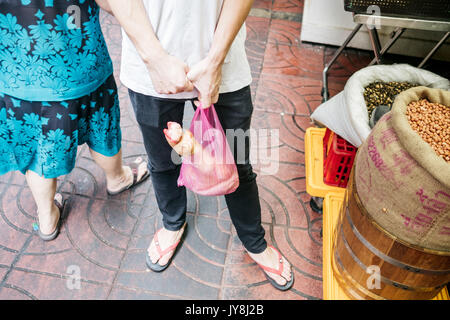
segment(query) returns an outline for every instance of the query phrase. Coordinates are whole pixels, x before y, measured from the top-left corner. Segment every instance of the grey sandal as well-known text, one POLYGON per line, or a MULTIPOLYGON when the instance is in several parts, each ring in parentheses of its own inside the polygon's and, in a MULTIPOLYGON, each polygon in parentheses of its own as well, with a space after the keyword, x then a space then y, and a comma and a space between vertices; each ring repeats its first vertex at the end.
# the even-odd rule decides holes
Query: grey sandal
POLYGON ((112 192, 107 189, 107 194, 111 196, 114 196, 119 194, 133 187, 138 185, 147 179, 150 175, 148 168, 146 171, 141 178, 141 179, 138 180, 138 171, 139 167, 142 163, 142 161, 138 163, 134 162, 124 165, 131 168, 133 176, 133 180, 132 184, 128 185, 117 191, 112 192))
POLYGON ((62 203, 59 203, 55 198, 54 201, 55 205, 57 206, 60 212, 60 215, 55 231, 50 234, 43 234, 39 228, 38 233, 38 234, 41 239, 45 241, 50 241, 55 239, 58 235, 60 231, 62 223, 65 206, 68 200, 63 198, 62 203))

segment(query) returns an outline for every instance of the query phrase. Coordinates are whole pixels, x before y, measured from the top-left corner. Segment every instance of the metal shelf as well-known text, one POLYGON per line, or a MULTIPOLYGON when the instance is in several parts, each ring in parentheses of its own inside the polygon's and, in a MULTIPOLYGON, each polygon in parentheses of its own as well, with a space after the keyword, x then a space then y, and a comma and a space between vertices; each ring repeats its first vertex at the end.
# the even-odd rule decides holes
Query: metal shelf
POLYGON ((379 16, 363 14, 354 14, 353 19, 356 24, 354 29, 334 55, 330 61, 325 67, 323 71, 323 84, 322 93, 323 101, 327 101, 329 97, 328 86, 328 73, 330 69, 342 52, 359 31, 364 24, 367 27, 373 51, 375 57, 369 65, 378 64, 382 64, 382 56, 388 51, 407 29, 415 29, 436 32, 444 32, 446 33, 427 55, 417 67, 422 68, 425 64, 447 40, 450 36, 450 21, 430 20, 417 18, 405 17, 385 16, 381 15, 379 16), (392 34, 390 40, 383 46, 381 45, 376 27, 382 26, 387 26, 396 28, 392 34))

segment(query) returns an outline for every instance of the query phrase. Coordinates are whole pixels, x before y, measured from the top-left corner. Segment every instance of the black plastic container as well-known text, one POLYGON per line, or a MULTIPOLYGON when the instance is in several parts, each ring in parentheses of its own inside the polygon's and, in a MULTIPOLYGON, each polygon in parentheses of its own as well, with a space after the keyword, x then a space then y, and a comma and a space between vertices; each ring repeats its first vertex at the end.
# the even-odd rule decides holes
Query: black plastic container
POLYGON ((345 10, 356 13, 372 14, 373 12, 367 9, 373 5, 378 6, 380 10, 380 14, 383 16, 422 17, 420 18, 436 19, 450 21, 450 0, 344 0, 345 10))

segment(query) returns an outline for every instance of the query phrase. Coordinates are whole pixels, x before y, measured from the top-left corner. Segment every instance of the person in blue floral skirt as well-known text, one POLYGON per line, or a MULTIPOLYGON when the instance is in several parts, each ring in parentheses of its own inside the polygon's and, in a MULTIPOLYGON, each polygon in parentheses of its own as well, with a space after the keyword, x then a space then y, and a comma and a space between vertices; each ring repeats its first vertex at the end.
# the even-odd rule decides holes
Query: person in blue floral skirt
POLYGON ((95 0, 0 0, 0 175, 12 171, 19 170, 25 175, 37 205, 39 224, 39 234, 43 240, 52 240, 58 235, 64 202, 61 194, 56 194, 56 178, 69 173, 74 167, 78 146, 87 142, 93 158, 106 174, 108 194, 115 195, 148 178, 147 164, 140 158, 127 165, 122 165, 120 117, 119 102, 112 64, 99 23, 99 8, 95 0))

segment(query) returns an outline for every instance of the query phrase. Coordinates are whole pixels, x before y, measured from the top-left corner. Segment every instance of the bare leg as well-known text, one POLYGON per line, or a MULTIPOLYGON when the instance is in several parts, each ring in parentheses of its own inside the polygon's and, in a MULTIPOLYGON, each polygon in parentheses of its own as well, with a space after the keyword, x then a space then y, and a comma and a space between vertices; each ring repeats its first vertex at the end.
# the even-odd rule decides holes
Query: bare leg
MULTIPOLYGON (((107 186, 108 190, 112 192, 117 191, 123 188, 123 187, 131 185, 133 181, 133 175, 130 167, 122 165, 122 149, 116 155, 109 157, 103 155, 91 149, 89 149, 92 157, 97 164, 102 168, 105 173, 107 182, 107 186)), ((139 158, 135 160, 141 163, 138 168, 138 180, 144 175, 147 169, 147 163, 139 158)))
POLYGON ((36 202, 40 229, 43 234, 50 234, 55 231, 60 217, 60 213, 58 208, 54 203, 57 181, 56 183, 56 178, 51 179, 47 179, 38 175, 38 174, 32 171, 26 171, 26 179, 32 193, 33 197, 36 202))

